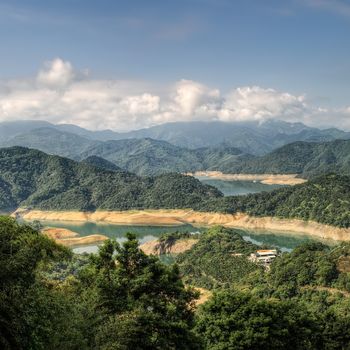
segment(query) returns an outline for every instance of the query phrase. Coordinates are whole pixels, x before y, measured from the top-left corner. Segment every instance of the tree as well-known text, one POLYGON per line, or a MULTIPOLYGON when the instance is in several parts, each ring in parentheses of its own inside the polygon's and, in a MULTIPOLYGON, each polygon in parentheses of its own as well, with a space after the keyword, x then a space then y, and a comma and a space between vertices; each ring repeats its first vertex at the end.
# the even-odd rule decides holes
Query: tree
POLYGON ((121 246, 115 242, 109 240, 101 247, 98 256, 94 259, 92 266, 96 277, 92 279, 96 283, 95 287, 97 291, 97 307, 105 309, 106 317, 98 328, 96 338, 96 348, 101 349, 196 349, 198 342, 191 331, 194 320, 194 301, 197 296, 197 292, 190 288, 185 288, 182 282, 176 265, 168 267, 163 264, 155 257, 145 255, 139 248, 135 235, 127 233, 127 241, 121 246))
POLYGON ((47 261, 58 258, 68 257, 70 253, 67 249, 57 244, 29 226, 16 223, 11 217, 0 217, 0 335, 0 349, 84 349, 79 335, 76 331, 73 303, 64 295, 41 279, 38 272, 40 267, 47 261))
POLYGON ((311 349, 313 344, 312 331, 314 325, 311 319, 297 305, 290 302, 284 302, 268 299, 262 299, 254 297, 247 293, 237 292, 229 289, 228 291, 220 292, 214 294, 213 298, 203 305, 198 314, 195 330, 198 336, 204 340, 206 349, 214 350, 235 349, 311 349))

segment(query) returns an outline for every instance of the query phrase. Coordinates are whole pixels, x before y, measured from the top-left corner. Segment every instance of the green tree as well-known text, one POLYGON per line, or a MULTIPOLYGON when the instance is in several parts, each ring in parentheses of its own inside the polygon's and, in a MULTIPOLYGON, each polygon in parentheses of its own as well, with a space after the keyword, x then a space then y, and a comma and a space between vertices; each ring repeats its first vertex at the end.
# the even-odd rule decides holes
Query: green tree
POLYGON ((59 291, 41 279, 39 270, 49 260, 68 257, 70 253, 67 249, 42 235, 31 227, 27 225, 20 225, 8 217, 0 217, 0 336, 0 349, 83 349, 83 343, 75 323, 77 319, 74 315, 74 304, 59 291))
POLYGON ((198 313, 197 321, 195 329, 198 336, 204 340, 205 348, 210 350, 243 349, 312 349, 313 343, 312 331, 315 326, 310 318, 297 304, 268 299, 262 299, 254 297, 247 293, 238 292, 231 290, 218 292, 214 294, 213 298, 203 305, 198 313))
POLYGON ((168 267, 163 264, 155 257, 145 255, 139 248, 135 235, 127 233, 127 241, 121 246, 115 242, 109 240, 101 247, 98 255, 93 261, 92 266, 95 276, 89 281, 94 281, 97 292, 97 307, 105 310, 106 317, 99 325, 96 337, 96 348, 101 349, 192 349, 197 348, 197 341, 191 331, 194 321, 194 301, 198 293, 190 288, 185 288, 182 282, 176 265, 168 267))

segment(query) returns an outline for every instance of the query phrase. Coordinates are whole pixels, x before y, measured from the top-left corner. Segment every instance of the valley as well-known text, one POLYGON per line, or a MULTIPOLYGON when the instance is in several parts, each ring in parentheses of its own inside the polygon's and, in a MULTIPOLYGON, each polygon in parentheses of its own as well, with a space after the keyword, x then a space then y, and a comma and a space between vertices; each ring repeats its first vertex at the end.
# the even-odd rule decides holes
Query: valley
POLYGON ((140 1, 104 0, 1 0, 0 7, 1 46, 0 83, 0 350, 350 350, 350 20, 350 0, 229 1, 225 0, 140 1))

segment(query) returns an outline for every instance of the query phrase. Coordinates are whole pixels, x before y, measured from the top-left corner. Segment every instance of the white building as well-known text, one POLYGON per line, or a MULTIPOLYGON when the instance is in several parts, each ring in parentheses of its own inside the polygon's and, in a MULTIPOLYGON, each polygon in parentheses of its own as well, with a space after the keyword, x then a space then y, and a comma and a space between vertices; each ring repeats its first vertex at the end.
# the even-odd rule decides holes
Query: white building
POLYGON ((265 264, 269 264, 270 263, 276 258, 277 254, 277 250, 273 249, 269 250, 257 250, 256 253, 252 253, 249 258, 251 261, 265 264))

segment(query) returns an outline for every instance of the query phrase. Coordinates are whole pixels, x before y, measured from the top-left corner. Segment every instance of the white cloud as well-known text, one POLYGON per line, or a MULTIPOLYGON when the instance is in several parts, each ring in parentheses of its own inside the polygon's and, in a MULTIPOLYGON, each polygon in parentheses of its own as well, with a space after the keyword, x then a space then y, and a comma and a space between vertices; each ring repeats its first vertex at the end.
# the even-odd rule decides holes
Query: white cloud
POLYGON ((256 86, 251 87, 242 87, 236 89, 227 95, 221 109, 218 113, 221 120, 230 121, 255 120, 262 120, 277 117, 281 119, 295 118, 295 117, 303 115, 307 109, 304 96, 295 96, 288 93, 282 93, 272 89, 266 89, 256 86))
POLYGON ((104 129, 108 128, 121 131, 141 128, 172 121, 218 120, 230 122, 252 120, 262 121, 267 119, 274 118, 290 121, 299 121, 319 127, 336 126, 350 130, 350 107, 330 109, 310 105, 304 95, 295 95, 257 86, 247 87, 238 87, 224 96, 219 90, 191 80, 181 80, 163 89, 162 94, 153 86, 144 82, 94 79, 74 69, 71 63, 58 58, 45 64, 44 68, 40 70, 36 78, 31 80, 13 80, 0 82, 0 120, 38 119, 59 123, 73 123, 91 129, 104 129))
POLYGON ((189 80, 181 80, 175 84, 175 90, 172 96, 171 102, 166 107, 179 115, 190 118, 203 117, 202 113, 211 114, 220 103, 220 92, 216 89, 211 89, 197 82, 189 80))
POLYGON ((72 66, 70 62, 64 61, 59 58, 57 58, 52 61, 46 62, 44 68, 39 71, 37 78, 38 83, 48 87, 57 88, 63 87, 67 85, 75 79, 75 73, 72 66))

